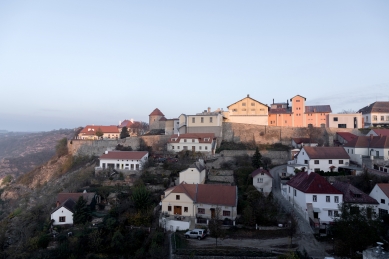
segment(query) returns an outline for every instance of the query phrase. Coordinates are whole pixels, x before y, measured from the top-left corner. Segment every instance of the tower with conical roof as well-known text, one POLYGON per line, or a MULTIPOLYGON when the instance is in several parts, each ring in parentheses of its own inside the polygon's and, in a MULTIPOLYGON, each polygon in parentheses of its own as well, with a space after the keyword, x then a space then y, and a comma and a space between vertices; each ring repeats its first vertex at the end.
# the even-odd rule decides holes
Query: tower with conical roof
POLYGON ((149 115, 149 128, 150 130, 157 129, 165 129, 165 126, 166 118, 165 118, 163 113, 157 108, 149 115))

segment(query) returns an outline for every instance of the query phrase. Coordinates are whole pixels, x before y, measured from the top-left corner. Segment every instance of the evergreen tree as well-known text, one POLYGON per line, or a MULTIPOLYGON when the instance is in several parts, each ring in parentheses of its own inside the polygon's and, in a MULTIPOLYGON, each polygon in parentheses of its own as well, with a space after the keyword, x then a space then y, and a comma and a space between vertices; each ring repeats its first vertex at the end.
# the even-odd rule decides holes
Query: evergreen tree
POLYGON ((140 211, 144 211, 148 209, 151 203, 151 195, 149 190, 143 185, 138 185, 140 186, 135 187, 132 193, 132 199, 137 210, 140 211))
POLYGON ((82 197, 84 196, 80 196, 78 200, 75 205, 73 217, 73 223, 76 224, 83 224, 90 220, 90 209, 88 205, 87 206, 87 201, 82 197))
POLYGON ((129 136, 128 128, 126 126, 122 128, 120 135, 120 139, 123 139, 129 136))
POLYGON ((252 165, 255 169, 259 168, 263 166, 262 159, 261 161, 262 157, 262 156, 259 151, 258 147, 256 147, 256 149, 255 153, 252 158, 252 165))

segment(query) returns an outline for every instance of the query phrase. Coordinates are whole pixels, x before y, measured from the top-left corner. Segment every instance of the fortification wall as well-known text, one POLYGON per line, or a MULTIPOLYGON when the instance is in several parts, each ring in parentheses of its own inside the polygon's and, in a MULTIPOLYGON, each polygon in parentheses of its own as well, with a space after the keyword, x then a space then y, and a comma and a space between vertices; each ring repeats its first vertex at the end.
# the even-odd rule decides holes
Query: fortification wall
MULTIPOLYGON (((267 157, 271 159, 272 160, 272 164, 276 165, 281 164, 285 164, 288 162, 287 161, 291 160, 290 156, 290 152, 286 151, 263 150, 258 151, 261 153, 262 157, 267 157)), ((249 156, 253 156, 255 152, 254 150, 224 150, 219 153, 224 156, 223 157, 227 158, 231 157, 247 155, 249 156)))

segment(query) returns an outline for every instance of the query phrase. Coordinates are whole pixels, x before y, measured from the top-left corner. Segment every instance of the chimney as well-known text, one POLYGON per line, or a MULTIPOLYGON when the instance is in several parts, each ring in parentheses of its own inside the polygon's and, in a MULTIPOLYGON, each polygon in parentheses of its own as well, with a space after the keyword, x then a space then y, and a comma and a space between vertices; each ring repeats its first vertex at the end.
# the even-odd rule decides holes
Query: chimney
POLYGON ((247 96, 248 97, 250 97, 248 93, 247 96))
POLYGON ((211 108, 209 106, 208 108, 208 113, 212 112, 211 111, 211 108))
POLYGON ((274 103, 274 97, 273 99, 273 105, 274 103))
POLYGON ((287 110, 289 107, 289 103, 287 98, 287 110))
POLYGON ((58 200, 56 203, 56 204, 57 209, 60 205, 60 202, 58 200))

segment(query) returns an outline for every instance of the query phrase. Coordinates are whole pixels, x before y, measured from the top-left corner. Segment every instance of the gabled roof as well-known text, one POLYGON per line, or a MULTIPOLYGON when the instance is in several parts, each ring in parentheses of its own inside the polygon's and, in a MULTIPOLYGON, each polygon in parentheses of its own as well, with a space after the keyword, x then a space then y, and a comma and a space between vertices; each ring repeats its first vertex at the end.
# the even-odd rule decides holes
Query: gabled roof
POLYGON ((164 114, 157 108, 155 109, 154 110, 149 116, 164 116, 164 114))
POLYGON ((289 100, 291 101, 296 97, 300 97, 304 99, 305 101, 306 99, 306 98, 300 95, 297 95, 293 97, 289 100))
POLYGON ((215 138, 215 134, 213 133, 188 133, 184 134, 173 134, 168 141, 168 143, 179 143, 181 139, 198 139, 199 141, 199 143, 212 143, 213 139, 215 138))
POLYGON ((70 199, 76 201, 80 198, 79 197, 83 196, 84 200, 86 200, 88 205, 89 204, 90 204, 93 199, 94 198, 96 193, 94 192, 89 193, 83 192, 85 193, 58 193, 56 202, 57 201, 61 204, 67 200, 70 199))
POLYGON ((163 116, 158 120, 161 121, 167 121, 167 119, 163 116))
POLYGON ((378 204, 378 202, 373 198, 363 192, 349 183, 342 182, 338 181, 337 181, 332 184, 332 186, 343 193, 343 201, 347 203, 368 204, 378 204))
POLYGON ((352 140, 357 138, 358 136, 355 135, 351 133, 347 132, 336 132, 337 136, 338 135, 348 142, 352 141, 352 140))
POLYGON ((343 145, 345 146, 343 147, 365 148, 389 148, 389 136, 358 136, 358 137, 349 142, 343 145))
POLYGON ((291 108, 291 107, 287 108, 270 108, 269 113, 270 114, 290 114, 292 113, 291 108))
POLYGON ((273 178, 271 174, 270 175, 269 171, 266 170, 261 168, 259 168, 257 169, 251 173, 251 177, 253 177, 253 178, 258 175, 262 173, 265 174, 270 177, 273 178))
POLYGON ((242 99, 226 107, 228 108, 233 105, 237 103, 242 101, 247 98, 251 100, 261 104, 268 107, 267 105, 260 102, 252 98, 248 95, 246 96, 248 97, 245 97, 242 99))
POLYGON ((314 106, 305 106, 305 113, 331 113, 332 111, 330 105, 318 105, 314 106))
POLYGON ((389 183, 378 183, 377 186, 383 191, 385 195, 389 198, 389 183))
POLYGON ((310 138, 292 138, 292 139, 296 144, 307 143, 311 143, 311 142, 310 138))
POLYGON ((310 159, 350 159, 349 155, 347 153, 343 147, 314 147, 304 146, 302 150, 300 152, 304 150, 307 154, 310 159))
POLYGON ((62 203, 51 212, 51 214, 58 210, 59 209, 64 207, 65 208, 74 213, 74 208, 76 204, 76 200, 75 202, 72 198, 70 198, 66 200, 62 203))
POLYGON ((170 193, 183 193, 192 199, 192 201, 198 204, 207 204, 225 206, 232 206, 237 207, 237 187, 235 186, 220 185, 206 184, 187 184, 183 181, 182 183, 174 187, 170 193))
POLYGON ((374 131, 377 135, 378 136, 389 136, 389 129, 373 129, 370 131, 374 131))
POLYGON ((389 113, 389 102, 380 102, 378 101, 364 107, 357 112, 362 112, 362 114, 373 113, 389 113))
POLYGON ((330 194, 342 194, 342 193, 330 184, 325 178, 314 172, 312 172, 309 174, 306 172, 300 172, 290 180, 286 183, 288 185, 304 193, 330 194))
POLYGON ((87 125, 86 127, 81 130, 80 134, 87 135, 96 135, 96 133, 99 129, 100 130, 104 133, 119 133, 119 130, 117 126, 111 126, 93 125, 87 125))
POLYGON ((144 156, 148 154, 148 152, 146 151, 108 151, 108 153, 100 156, 99 159, 114 159, 133 160, 139 160, 143 158, 144 156))
POLYGON ((129 120, 124 120, 119 126, 120 128, 127 127, 127 128, 131 126, 133 123, 133 121, 129 120))

